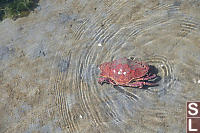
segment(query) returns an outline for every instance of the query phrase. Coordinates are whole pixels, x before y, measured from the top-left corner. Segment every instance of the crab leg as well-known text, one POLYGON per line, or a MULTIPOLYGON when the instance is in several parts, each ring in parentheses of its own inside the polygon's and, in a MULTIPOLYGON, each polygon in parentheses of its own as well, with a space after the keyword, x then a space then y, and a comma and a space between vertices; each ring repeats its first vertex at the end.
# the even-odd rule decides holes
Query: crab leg
POLYGON ((156 75, 154 73, 153 75, 141 78, 135 79, 135 81, 146 80, 152 79, 156 77, 156 75))
POLYGON ((110 83, 114 85, 116 85, 116 83, 112 80, 108 78, 99 78, 99 81, 98 82, 102 85, 104 83, 110 83))
POLYGON ((113 80, 109 79, 109 81, 108 79, 109 83, 114 84, 112 85, 116 85, 116 84, 113 80))

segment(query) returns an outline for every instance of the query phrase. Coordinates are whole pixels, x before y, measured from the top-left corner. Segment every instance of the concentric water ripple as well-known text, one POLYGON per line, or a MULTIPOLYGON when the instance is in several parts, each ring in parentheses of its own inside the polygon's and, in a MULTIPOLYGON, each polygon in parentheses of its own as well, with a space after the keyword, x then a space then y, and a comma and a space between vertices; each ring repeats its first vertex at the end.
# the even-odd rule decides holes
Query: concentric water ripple
POLYGON ((166 91, 171 91, 167 89, 171 89, 174 87, 171 85, 175 84, 175 76, 173 70, 173 65, 171 64, 170 63, 165 57, 161 56, 153 56, 155 57, 150 57, 144 60, 149 64, 149 65, 153 67, 152 69, 156 69, 151 71, 158 71, 157 74, 158 77, 157 78, 159 86, 157 87, 151 88, 150 86, 151 91, 156 91, 160 93, 163 92, 161 93, 166 93, 166 91))
MULTIPOLYGON (((58 109, 62 119, 60 122, 63 128, 69 132, 106 132, 110 131, 117 132, 126 132, 142 130, 144 132, 163 132, 171 124, 167 122, 167 115, 171 111, 165 108, 172 106, 159 100, 160 97, 168 99, 170 92, 178 91, 179 75, 176 71, 178 66, 172 57, 177 58, 176 52, 184 40, 192 34, 200 33, 198 20, 191 19, 180 12, 181 8, 179 2, 154 5, 147 10, 143 16, 135 10, 140 9, 141 4, 137 4, 133 7, 129 7, 130 1, 123 2, 117 1, 112 4, 107 2, 106 8, 110 8, 105 12, 97 12, 92 18, 86 17, 78 19, 72 24, 71 29, 72 39, 60 48, 65 47, 63 51, 57 51, 54 62, 58 67, 57 69, 54 88, 55 92, 55 98, 58 109), (115 87, 110 84, 105 84, 101 87, 97 82, 99 72, 98 65, 104 62, 113 60, 122 57, 130 57, 134 55, 149 64, 152 72, 155 72, 158 76, 156 80, 158 86, 149 87, 144 89, 116 86, 115 87), (159 124, 167 124, 162 126, 164 130, 159 130, 159 124), (159 14, 160 9, 164 12, 159 14), (138 13, 138 17, 133 16, 138 13), (127 21, 123 19, 127 17, 127 21), (131 18, 129 15, 133 15, 131 18)), ((178 93, 175 93, 179 97, 178 93)))

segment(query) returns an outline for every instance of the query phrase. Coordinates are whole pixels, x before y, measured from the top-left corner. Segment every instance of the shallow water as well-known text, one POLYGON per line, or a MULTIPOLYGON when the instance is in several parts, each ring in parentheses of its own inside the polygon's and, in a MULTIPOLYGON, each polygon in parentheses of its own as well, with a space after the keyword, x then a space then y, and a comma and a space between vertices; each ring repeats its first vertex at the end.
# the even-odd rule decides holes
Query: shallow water
POLYGON ((162 133, 166 132, 173 133, 185 132, 185 125, 186 101, 196 100, 200 100, 200 41, 199 37, 200 33, 200 2, 196 1, 146 1, 142 0, 130 1, 88 1, 84 0, 80 1, 55 1, 51 0, 47 2, 43 1, 39 3, 39 7, 27 17, 14 21, 7 19, 0 23, 0 83, 0 132, 23 132, 27 133, 32 132, 59 132, 82 133, 147 133, 162 133), (104 62, 111 61, 122 57, 135 57, 140 59, 157 68, 157 75, 161 78, 158 82, 159 86, 149 87, 144 89, 116 86, 115 87, 109 84, 99 85, 97 81, 99 73, 98 65, 104 62))

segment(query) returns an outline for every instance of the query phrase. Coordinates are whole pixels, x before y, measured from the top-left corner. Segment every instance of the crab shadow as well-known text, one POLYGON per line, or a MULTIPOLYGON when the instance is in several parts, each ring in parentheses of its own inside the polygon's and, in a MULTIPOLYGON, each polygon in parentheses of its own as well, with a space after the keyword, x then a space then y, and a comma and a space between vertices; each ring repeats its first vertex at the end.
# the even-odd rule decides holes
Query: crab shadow
POLYGON ((149 74, 153 75, 153 74, 157 75, 154 79, 148 80, 149 83, 153 83, 155 85, 148 86, 150 85, 145 85, 140 89, 149 89, 147 88, 152 87, 159 86, 158 82, 162 79, 161 77, 156 74, 158 74, 158 70, 155 66, 151 65, 149 65, 149 74))
POLYGON ((122 93, 132 98, 137 101, 139 99, 137 95, 133 93, 129 92, 124 89, 122 89, 124 88, 116 85, 112 86, 118 91, 121 93, 122 93))

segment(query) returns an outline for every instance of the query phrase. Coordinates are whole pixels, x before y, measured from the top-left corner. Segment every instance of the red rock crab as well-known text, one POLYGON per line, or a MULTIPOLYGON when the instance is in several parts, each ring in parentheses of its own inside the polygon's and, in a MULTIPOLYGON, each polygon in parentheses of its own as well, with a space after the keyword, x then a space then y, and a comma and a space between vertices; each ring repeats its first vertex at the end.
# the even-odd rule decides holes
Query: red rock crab
POLYGON ((98 81, 101 85, 104 83, 110 83, 114 85, 126 86, 133 87, 137 87, 142 88, 144 84, 145 85, 149 85, 151 86, 156 84, 148 82, 146 82, 150 79, 152 79, 156 77, 156 75, 149 72, 149 65, 148 65, 145 63, 140 61, 129 59, 125 57, 113 61, 111 62, 106 62, 100 65, 99 67, 101 71, 100 76, 101 76, 98 81))

